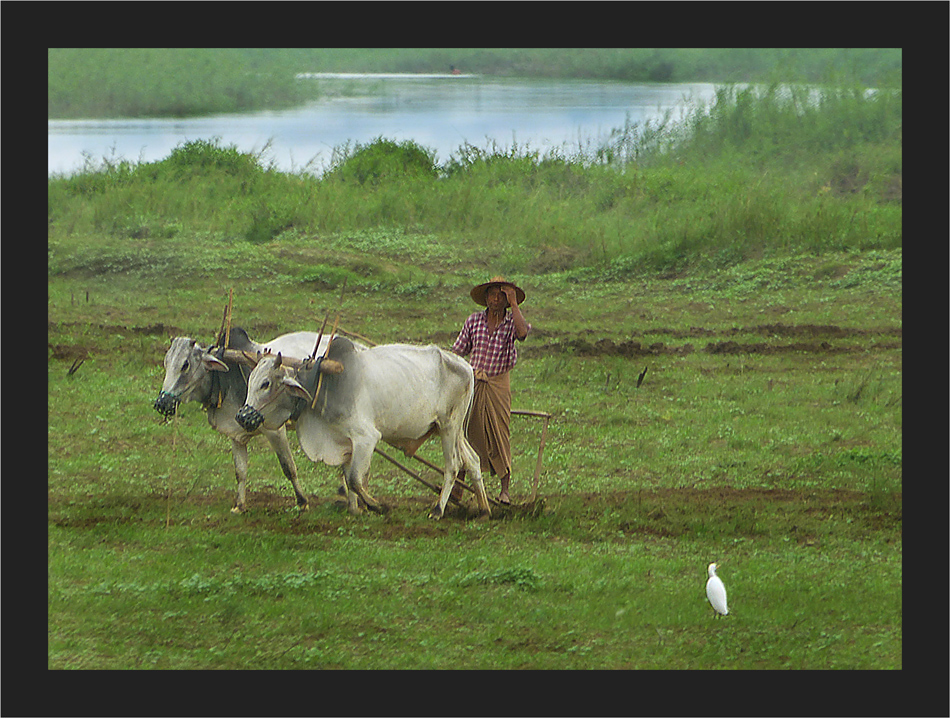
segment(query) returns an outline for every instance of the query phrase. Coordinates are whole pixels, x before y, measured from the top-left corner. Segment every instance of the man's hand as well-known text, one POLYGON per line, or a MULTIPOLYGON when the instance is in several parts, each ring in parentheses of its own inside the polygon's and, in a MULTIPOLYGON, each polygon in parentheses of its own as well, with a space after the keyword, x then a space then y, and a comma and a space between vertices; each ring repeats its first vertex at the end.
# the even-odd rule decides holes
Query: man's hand
POLYGON ((509 306, 514 307, 518 307, 517 298, 517 293, 514 287, 507 285, 501 285, 500 288, 506 297, 508 301, 509 306))
POLYGON ((508 285, 501 285, 500 288, 506 297, 511 308, 515 327, 515 334, 517 339, 522 340, 526 337, 529 331, 527 323, 522 314, 517 301, 517 293, 515 287, 508 285))

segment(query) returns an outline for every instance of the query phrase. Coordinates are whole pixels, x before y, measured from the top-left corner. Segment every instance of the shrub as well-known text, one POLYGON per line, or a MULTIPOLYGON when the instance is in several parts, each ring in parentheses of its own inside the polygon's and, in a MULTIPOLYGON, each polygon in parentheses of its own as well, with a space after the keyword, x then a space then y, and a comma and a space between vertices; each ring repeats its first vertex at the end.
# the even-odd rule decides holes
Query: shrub
POLYGON ((237 177, 252 178, 262 174, 264 170, 260 163, 261 153, 255 154, 242 152, 233 144, 226 147, 220 146, 220 137, 209 140, 198 140, 182 143, 175 147, 167 158, 143 167, 150 167, 156 174, 166 171, 179 177, 218 172, 237 177))
POLYGON ((339 148, 335 148, 330 170, 325 174, 327 178, 363 185, 367 184, 376 185, 384 180, 399 179, 407 177, 434 178, 437 174, 434 159, 434 151, 423 147, 410 140, 399 143, 379 137, 366 145, 355 143, 352 148, 347 144, 339 148))

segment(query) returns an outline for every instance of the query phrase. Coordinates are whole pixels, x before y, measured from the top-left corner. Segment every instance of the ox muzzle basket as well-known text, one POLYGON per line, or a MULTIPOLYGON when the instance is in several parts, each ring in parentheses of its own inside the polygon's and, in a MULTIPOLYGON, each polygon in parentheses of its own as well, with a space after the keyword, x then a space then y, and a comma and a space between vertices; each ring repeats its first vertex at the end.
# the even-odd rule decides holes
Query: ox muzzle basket
POLYGON ((175 415, 177 411, 180 401, 180 396, 165 391, 161 391, 158 397, 153 404, 154 409, 167 418, 175 415))
POLYGON ((257 430, 263 422, 264 418, 262 414, 256 409, 248 405, 244 405, 235 416, 236 421, 248 432, 252 432, 257 430))

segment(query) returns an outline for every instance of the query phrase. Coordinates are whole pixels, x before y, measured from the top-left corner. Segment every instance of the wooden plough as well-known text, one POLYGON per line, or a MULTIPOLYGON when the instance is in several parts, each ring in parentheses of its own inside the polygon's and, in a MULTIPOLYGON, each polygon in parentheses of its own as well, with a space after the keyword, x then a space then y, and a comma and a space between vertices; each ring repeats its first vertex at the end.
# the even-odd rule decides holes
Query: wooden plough
MULTIPOLYGON (((529 416, 543 418, 544 422, 540 439, 531 495, 530 499, 519 506, 532 507, 536 503, 547 430, 551 414, 544 412, 521 410, 512 410, 513 415, 529 416)), ((375 452, 406 473, 436 493, 441 493, 442 487, 427 480, 385 452, 376 447, 375 452)), ((439 474, 444 477, 444 469, 414 453, 411 457, 439 474)), ((456 485, 460 485, 464 490, 474 493, 474 488, 460 479, 456 479, 456 485)), ((505 505, 488 496, 489 503, 494 507, 504 507, 505 505)), ((460 505, 458 500, 450 495, 450 500, 453 504, 460 505)))
MULTIPOLYGON (((541 470, 548 426, 552 415, 548 412, 513 409, 511 413, 515 415, 539 418, 543 419, 543 424, 538 450, 531 495, 529 500, 519 506, 526 507, 533 507, 537 500, 541 470)), ((441 481, 437 484, 431 483, 391 456, 377 447, 375 451, 392 464, 436 493, 442 493, 441 481)), ((439 474, 444 476, 444 470, 436 465, 414 453, 411 457, 439 474)), ((373 347, 376 343, 359 334, 339 328, 339 332, 373 347)), ((456 479, 456 484, 461 486, 464 490, 474 493, 474 488, 460 479, 456 479)), ((488 500, 493 507, 503 507, 504 505, 489 496, 488 500)), ((461 503, 453 497, 449 500, 457 506, 461 503)))

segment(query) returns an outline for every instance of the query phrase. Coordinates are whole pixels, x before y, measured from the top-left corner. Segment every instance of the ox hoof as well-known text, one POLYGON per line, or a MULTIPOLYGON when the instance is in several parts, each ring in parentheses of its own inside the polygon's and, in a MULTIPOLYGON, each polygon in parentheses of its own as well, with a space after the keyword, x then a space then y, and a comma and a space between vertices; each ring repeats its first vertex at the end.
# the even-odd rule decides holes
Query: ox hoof
POLYGON ((429 514, 429 518, 433 520, 439 520, 443 517, 443 512, 437 506, 431 510, 429 514))
POLYGON ((310 507, 308 502, 304 501, 303 503, 298 502, 296 507, 300 512, 304 512, 309 510, 310 507))
POLYGON ((476 520, 483 521, 487 521, 491 519, 491 513, 489 509, 485 509, 487 510, 482 510, 476 520))
POLYGON ((233 507, 232 506, 231 512, 232 514, 239 515, 244 513, 246 508, 242 505, 238 505, 233 507))

